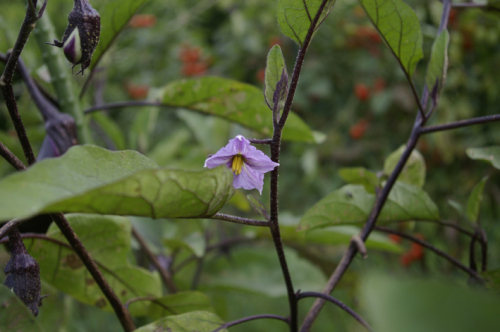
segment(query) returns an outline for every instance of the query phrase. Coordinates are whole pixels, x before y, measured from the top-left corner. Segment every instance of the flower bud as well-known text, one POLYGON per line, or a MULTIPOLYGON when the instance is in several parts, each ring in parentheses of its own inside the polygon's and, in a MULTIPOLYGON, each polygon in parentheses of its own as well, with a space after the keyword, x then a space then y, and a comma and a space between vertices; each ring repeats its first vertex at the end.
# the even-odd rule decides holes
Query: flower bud
POLYGON ((40 273, 40 269, 37 261, 29 255, 23 243, 22 239, 18 230, 14 228, 9 235, 9 244, 11 252, 11 257, 4 270, 6 277, 4 285, 11 289, 28 308, 34 316, 37 316, 39 311, 38 308, 41 304, 41 298, 40 294, 41 290, 40 273))
POLYGON ((54 40, 54 44, 49 44, 58 47, 63 48, 66 57, 73 65, 73 69, 76 65, 81 64, 81 70, 76 74, 83 73, 85 69, 89 67, 93 53, 99 41, 100 31, 100 18, 99 14, 90 4, 87 0, 74 0, 74 7, 68 16, 68 25, 64 33, 62 41, 54 40))

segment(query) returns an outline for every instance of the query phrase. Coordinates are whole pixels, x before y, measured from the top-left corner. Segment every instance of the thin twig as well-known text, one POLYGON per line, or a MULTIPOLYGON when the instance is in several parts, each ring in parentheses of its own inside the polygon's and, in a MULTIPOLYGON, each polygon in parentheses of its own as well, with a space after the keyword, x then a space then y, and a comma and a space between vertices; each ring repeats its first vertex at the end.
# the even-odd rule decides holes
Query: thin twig
POLYGON ((487 123, 492 122, 500 121, 500 114, 496 114, 494 115, 486 116, 473 118, 444 124, 431 126, 422 127, 420 130, 420 134, 426 134, 441 131, 460 128, 469 126, 474 125, 487 123))
POLYGON ((0 156, 1 156, 18 171, 24 170, 27 168, 26 167, 23 162, 18 159, 5 145, 0 142, 0 156))
POLYGON ((466 3, 451 3, 452 7, 459 8, 484 8, 488 7, 488 4, 467 3, 466 3))
POLYGON ((348 313, 369 331, 372 331, 372 329, 368 323, 358 314, 352 309, 339 300, 329 295, 317 292, 304 292, 298 294, 297 297, 298 300, 305 298, 312 297, 317 298, 321 298, 332 303, 336 305, 348 313))
POLYGON ((411 241, 417 243, 426 248, 432 251, 438 255, 444 258, 460 269, 479 281, 484 283, 484 279, 475 271, 467 267, 458 260, 437 248, 433 246, 429 243, 418 238, 405 233, 400 231, 394 230, 381 226, 375 226, 375 229, 382 232, 390 234, 394 234, 411 241))
POLYGON ((148 106, 167 107, 171 107, 173 106, 167 104, 163 104, 159 102, 147 101, 123 101, 121 102, 110 103, 104 104, 96 105, 85 110, 84 109, 84 114, 87 114, 103 110, 107 110, 132 106, 148 106))
POLYGON ((227 221, 235 223, 254 226, 269 227, 270 223, 267 221, 260 221, 252 219, 244 218, 225 214, 217 213, 210 218, 214 219, 227 221))
POLYGON ((100 271, 92 258, 87 251, 78 237, 69 224, 65 217, 61 212, 56 214, 52 214, 51 216, 73 249, 82 261, 94 279, 114 310, 123 327, 126 332, 131 332, 135 330, 135 326, 128 311, 121 302, 100 271))
POLYGON ((153 296, 144 296, 140 297, 132 298, 126 301, 124 305, 128 309, 130 304, 135 302, 144 301, 149 301, 161 307, 166 310, 173 315, 174 315, 178 314, 170 308, 159 301, 153 296))
POLYGON ((289 324, 289 319, 281 316, 269 314, 262 314, 264 315, 259 315, 251 316, 237 320, 230 322, 224 324, 218 328, 212 331, 213 332, 217 332, 223 329, 243 323, 249 321, 259 319, 266 319, 264 318, 280 320, 288 324, 289 324))
POLYGON ((155 255, 151 251, 148 247, 146 242, 134 227, 132 227, 132 234, 137 241, 138 241, 141 248, 158 271, 159 272, 164 284, 168 288, 171 293, 176 293, 177 291, 176 287, 172 279, 170 274, 167 270, 163 268, 155 255))
MULTIPOLYGON (((478 235, 473 233, 458 225, 449 222, 438 220, 419 220, 418 223, 424 222, 428 222, 437 224, 445 227, 449 227, 454 229, 461 233, 462 233, 472 238, 475 237, 479 237, 478 235)), ((406 222, 406 220, 395 220, 393 221, 389 221, 392 222, 406 222)))
POLYGON ((14 229, 26 221, 26 219, 19 219, 15 218, 17 219, 13 219, 4 224, 0 229, 0 240, 6 236, 14 229))
POLYGON ((272 144, 272 139, 247 139, 253 144, 259 144, 268 145, 272 144))

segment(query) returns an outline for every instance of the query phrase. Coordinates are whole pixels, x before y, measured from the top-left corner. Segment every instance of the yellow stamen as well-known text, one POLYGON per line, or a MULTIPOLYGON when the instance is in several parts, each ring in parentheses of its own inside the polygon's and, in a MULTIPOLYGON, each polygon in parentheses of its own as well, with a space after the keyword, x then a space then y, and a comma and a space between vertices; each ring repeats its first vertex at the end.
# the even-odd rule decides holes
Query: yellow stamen
POLYGON ((232 170, 235 175, 239 175, 241 172, 244 161, 243 157, 241 154, 237 154, 237 155, 233 157, 232 164, 232 170))

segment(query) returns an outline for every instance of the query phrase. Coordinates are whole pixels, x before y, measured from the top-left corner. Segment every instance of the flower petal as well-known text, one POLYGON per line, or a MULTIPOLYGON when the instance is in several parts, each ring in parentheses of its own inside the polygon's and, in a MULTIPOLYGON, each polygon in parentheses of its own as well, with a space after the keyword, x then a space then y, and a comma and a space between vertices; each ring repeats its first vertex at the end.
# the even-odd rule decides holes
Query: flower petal
POLYGON ((261 173, 265 173, 273 170, 277 166, 279 166, 279 163, 274 162, 266 155, 261 151, 256 149, 248 154, 244 155, 245 159, 245 163, 253 169, 261 173))
POLYGON ((255 189, 259 190, 260 194, 262 194, 264 174, 257 171, 248 166, 249 165, 244 164, 242 168, 242 172, 238 175, 234 175, 233 185, 235 189, 242 188, 248 190, 255 189))
POLYGON ((207 159, 204 166, 210 169, 224 164, 228 164, 228 167, 231 168, 230 162, 235 155, 240 154, 244 155, 243 151, 247 151, 249 145, 251 147, 250 143, 247 139, 240 135, 237 135, 234 139, 230 140, 226 146, 222 148, 216 153, 208 158, 207 159))

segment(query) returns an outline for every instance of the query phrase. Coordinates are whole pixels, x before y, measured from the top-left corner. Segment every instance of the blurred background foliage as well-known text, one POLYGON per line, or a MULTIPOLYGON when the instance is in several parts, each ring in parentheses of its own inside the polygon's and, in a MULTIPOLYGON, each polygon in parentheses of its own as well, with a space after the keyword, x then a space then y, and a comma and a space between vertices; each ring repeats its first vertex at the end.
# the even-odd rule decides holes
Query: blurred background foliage
MULTIPOLYGON (((383 170, 384 160, 407 140, 417 109, 403 73, 360 7, 355 0, 338 0, 333 11, 316 35, 308 52, 292 109, 316 132, 320 144, 284 143, 282 147, 280 174, 280 221, 296 287, 305 281, 308 290, 320 291, 352 235, 356 233, 354 226, 340 226, 327 241, 298 240, 294 227, 302 215, 315 203, 344 184, 338 173, 341 168, 359 166, 375 171, 383 170)), ((195 0, 169 1, 149 0, 135 15, 102 60, 82 101, 84 107, 126 100, 154 100, 163 86, 184 77, 221 76, 263 87, 264 71, 267 52, 275 44, 281 45, 290 75, 298 49, 296 44, 281 34, 276 21, 275 0, 195 0)), ((196 257, 176 274, 176 281, 182 289, 198 288, 208 295, 217 314, 227 321, 258 313, 286 314, 288 308, 276 258, 269 255, 273 250, 268 233, 250 228, 213 221, 172 220, 161 222, 140 218, 131 218, 133 223, 148 240, 156 253, 169 257, 175 252, 175 262, 196 257), (240 236, 244 244, 221 246, 207 254, 209 245, 240 236)), ((207 155, 215 152, 237 134, 260 138, 256 133, 221 119, 174 108, 126 107, 92 115, 92 130, 97 144, 112 149, 136 149, 165 167, 201 169, 207 155)), ((486 175, 490 175, 481 207, 481 222, 488 236, 490 269, 500 268, 500 176, 489 164, 469 159, 464 151, 468 148, 494 145, 500 142, 498 124, 494 123, 423 136, 418 146, 426 165, 425 190, 438 206, 443 220, 467 226, 466 220, 450 206, 449 199, 465 205, 474 186, 486 175)), ((452 9, 450 21, 449 71, 443 95, 430 125, 498 113, 500 65, 500 22, 498 14, 474 9, 452 9)), ((464 281, 464 275, 430 252, 415 262, 404 261, 404 253, 412 249, 408 242, 395 243, 379 234, 367 261, 355 260, 334 295, 348 304, 360 308, 356 298, 359 278, 369 271, 378 270, 398 275, 446 275, 464 281)), ((94 308, 76 302, 60 294, 49 297, 41 309, 40 318, 68 331, 101 330, 90 326, 106 315, 106 331, 121 330, 113 317, 94 308), (52 305, 65 314, 58 320, 49 317, 52 305)), ((424 36, 424 60, 419 63, 413 79, 419 92, 423 88, 426 66, 442 9, 440 1, 407 0, 419 18, 424 36)), ((428 223, 404 223, 397 227, 422 237, 467 263, 468 239, 451 230, 428 223)), ((22 116, 33 146, 39 149, 44 135, 43 123, 21 80, 17 77, 14 86, 22 116)), ((3 52, 12 47, 24 15, 23 1, 2 2, 0 14, 0 48, 3 52)), ((316 326, 316 331, 357 331, 359 327, 350 317, 336 308, 326 306, 316 326)), ((31 37, 22 56, 37 81, 52 95, 50 79, 35 41, 31 37)), ((22 153, 3 101, 0 105, 0 140, 21 158, 22 153)), ((50 0, 46 12, 54 22, 59 37, 67 24, 65 17, 72 7, 72 0, 50 0)), ((243 192, 239 190, 224 211, 241 216, 256 217, 243 192)), ((231 329, 235 331, 285 331, 282 322, 256 321, 231 329)), ((87 74, 83 77, 73 75, 75 92, 80 93, 87 74)), ((0 177, 13 171, 5 161, 0 160, 0 177)), ((301 315, 305 314, 313 300, 300 302, 301 315)), ((130 259, 141 264, 145 258, 130 255, 130 259)), ((110 1, 92 1, 96 9, 110 1)), ((261 201, 268 202, 267 183, 261 201)), ((147 318, 139 318, 138 323, 148 323, 147 318)))

